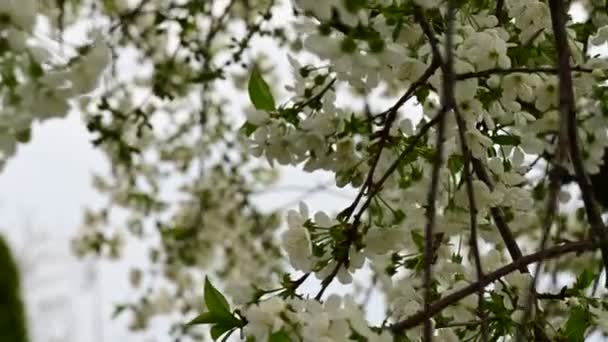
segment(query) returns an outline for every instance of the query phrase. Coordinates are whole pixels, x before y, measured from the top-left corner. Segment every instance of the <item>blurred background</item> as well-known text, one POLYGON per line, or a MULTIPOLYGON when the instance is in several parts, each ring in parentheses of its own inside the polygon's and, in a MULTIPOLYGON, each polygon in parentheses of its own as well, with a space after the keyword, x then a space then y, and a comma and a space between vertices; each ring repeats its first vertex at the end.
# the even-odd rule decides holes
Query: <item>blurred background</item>
MULTIPOLYGON (((65 119, 52 120, 34 127, 32 142, 19 146, 16 157, 10 161, 0 177, 0 230, 10 243, 21 272, 23 293, 33 342, 169 341, 169 316, 154 319, 150 329, 136 334, 128 330, 128 314, 113 318, 115 304, 135 299, 127 274, 131 266, 146 262, 145 247, 134 243, 127 244, 124 257, 116 262, 105 259, 78 259, 72 255, 70 243, 82 222, 83 209, 101 204, 102 198, 91 186, 91 173, 103 173, 109 167, 100 152, 94 149, 90 142, 92 138, 82 124, 78 113, 72 113, 65 119)), ((312 210, 338 211, 349 205, 353 190, 328 190, 323 186, 333 181, 331 175, 317 172, 310 174, 291 168, 282 168, 282 182, 272 189, 257 196, 258 205, 269 210, 282 206, 295 208, 300 200, 305 200, 312 210)), ((340 285, 336 284, 329 291, 340 291, 340 285)), ((383 311, 379 307, 375 312, 380 318, 383 311)))

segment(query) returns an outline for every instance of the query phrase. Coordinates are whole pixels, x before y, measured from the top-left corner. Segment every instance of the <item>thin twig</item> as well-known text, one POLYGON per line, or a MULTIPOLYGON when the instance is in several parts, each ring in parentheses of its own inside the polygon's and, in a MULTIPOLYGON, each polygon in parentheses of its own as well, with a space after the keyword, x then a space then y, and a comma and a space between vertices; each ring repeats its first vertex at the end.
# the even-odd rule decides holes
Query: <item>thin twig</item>
MULTIPOLYGON (((372 189, 373 179, 373 175, 379 161, 380 157, 389 135, 391 127, 395 119, 399 109, 413 96, 419 87, 428 81, 428 80, 439 67, 440 64, 438 60, 433 59, 433 60, 422 75, 418 78, 398 100, 392 107, 378 115, 388 115, 380 135, 380 139, 378 151, 373 160, 365 182, 352 204, 343 211, 341 212, 339 216, 344 216, 344 221, 347 221, 354 211, 367 190, 372 189)), ((373 196, 368 196, 368 198, 373 196)))
MULTIPOLYGON (((454 108, 453 97, 452 91, 455 85, 455 81, 453 69, 453 53, 452 49, 453 37, 453 22, 455 14, 455 4, 449 0, 446 18, 446 40, 445 44, 446 60, 442 65, 443 73, 443 85, 442 108, 439 114, 439 122, 437 130, 436 143, 436 152, 433 164, 430 187, 428 194, 426 211, 427 217, 427 221, 424 237, 425 241, 424 248, 424 275, 423 279, 424 293, 424 307, 425 311, 429 310, 433 296, 432 285, 432 267, 434 251, 434 230, 436 214, 436 200, 438 191, 440 171, 443 161, 443 145, 445 137, 445 119, 447 112, 454 108)), ((428 39, 432 49, 433 59, 441 60, 441 55, 438 46, 436 37, 424 15, 423 10, 419 7, 415 7, 415 17, 428 39)), ((431 318, 424 319, 423 341, 428 342, 432 342, 433 330, 431 318)))
POLYGON ((404 158, 414 151, 419 141, 426 135, 429 130, 439 122, 440 116, 436 115, 433 119, 422 126, 417 134, 411 138, 410 142, 407 146, 387 169, 384 175, 376 182, 368 195, 366 200, 362 205, 360 209, 355 216, 354 221, 359 223, 363 214, 370 205, 372 200, 381 190, 383 185, 396 170, 404 158))
POLYGON ((497 0, 496 5, 495 11, 495 15, 498 21, 499 26, 502 26, 507 18, 506 17, 506 13, 504 9, 504 0, 497 0))
MULTIPOLYGON (((427 69, 409 88, 406 92, 390 109, 386 111, 388 115, 381 132, 378 151, 374 157, 365 181, 352 204, 337 215, 346 223, 367 191, 369 191, 367 198, 360 210, 354 217, 353 223, 346 228, 350 231, 356 231, 361 221, 361 217, 370 204, 373 197, 378 193, 381 186, 396 169, 398 164, 388 169, 378 184, 374 187, 373 177, 381 156, 383 150, 390 136, 390 130, 400 108, 414 95, 416 90, 428 80, 439 66, 439 62, 433 60, 427 69)), ((315 298, 320 299, 323 293, 336 276, 343 261, 339 261, 337 266, 323 281, 321 289, 315 298)), ((426 130, 423 128, 413 140, 406 150, 410 152, 415 148, 417 143, 430 127, 430 124, 426 130)), ((397 161, 402 159, 398 157, 397 161)), ((352 236, 357 234, 348 234, 352 236)))
POLYGON ((318 292, 315 297, 315 300, 320 301, 325 291, 331 283, 339 271, 340 267, 342 267, 343 263, 342 261, 339 261, 336 265, 334 269, 332 271, 328 276, 324 278, 321 284, 321 288, 318 292))
POLYGON ((567 287, 563 287, 558 293, 537 293, 536 296, 537 299, 550 300, 564 300, 564 299, 576 296, 576 294, 567 291, 567 287))
MULTIPOLYGON (((514 68, 494 68, 481 71, 462 73, 456 75, 456 80, 464 80, 473 78, 477 78, 486 77, 494 75, 506 75, 516 73, 522 73, 529 74, 538 73, 559 74, 559 68, 549 67, 538 67, 534 68, 522 67, 516 67, 514 68)), ((572 66, 570 70, 578 72, 591 73, 593 69, 586 68, 578 66, 572 66)))
MULTIPOLYGON (((446 59, 442 66, 444 76, 443 95, 444 105, 447 110, 452 109, 455 115, 462 154, 464 159, 463 168, 463 175, 467 194, 469 209, 470 236, 469 243, 473 256, 478 282, 484 277, 478 245, 477 224, 477 209, 473 185, 471 170, 471 153, 466 138, 466 123, 461 113, 458 108, 454 92, 456 84, 453 63, 452 40, 451 36, 453 28, 453 19, 455 8, 455 4, 450 0, 448 3, 448 20, 446 34, 446 59)), ((485 342, 488 341, 488 333, 487 316, 485 311, 484 294, 484 287, 478 288, 478 313, 481 320, 481 341, 485 342)), ((438 49, 436 45, 433 49, 434 54, 438 54, 438 49)))
MULTIPOLYGON (((478 246, 477 223, 477 209, 472 180, 471 167, 471 154, 465 137, 466 124, 457 106, 454 106, 454 111, 456 118, 461 149, 464 157, 463 172, 468 200, 469 208, 470 234, 470 239, 469 243, 474 259, 477 277, 478 281, 483 278, 483 270, 478 246)), ((484 296, 484 288, 479 288, 478 293, 478 310, 481 321, 481 341, 488 341, 487 316, 485 311, 484 296)), ((449 102, 455 103, 453 88, 449 95, 453 98, 449 102)))

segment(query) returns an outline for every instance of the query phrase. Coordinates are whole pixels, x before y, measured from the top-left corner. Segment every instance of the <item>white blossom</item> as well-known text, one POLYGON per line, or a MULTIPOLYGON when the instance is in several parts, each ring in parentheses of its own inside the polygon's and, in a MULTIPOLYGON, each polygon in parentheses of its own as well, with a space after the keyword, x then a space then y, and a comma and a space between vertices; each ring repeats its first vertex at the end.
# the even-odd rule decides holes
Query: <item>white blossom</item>
POLYGON ((594 36, 592 36, 590 40, 591 44, 596 45, 601 45, 608 41, 608 26, 604 26, 600 28, 599 28, 597 32, 594 36))
POLYGON ((311 270, 311 266, 312 246, 309 231, 303 227, 293 227, 284 232, 282 236, 283 246, 289 256, 292 266, 297 270, 308 272, 311 270))
POLYGON ((285 302, 277 297, 274 297, 268 300, 263 301, 258 305, 249 307, 245 313, 245 317, 247 318, 248 322, 244 329, 244 333, 249 336, 253 336, 259 340, 266 340, 269 335, 274 331, 278 331, 281 327, 283 323, 278 314, 285 309, 285 302))

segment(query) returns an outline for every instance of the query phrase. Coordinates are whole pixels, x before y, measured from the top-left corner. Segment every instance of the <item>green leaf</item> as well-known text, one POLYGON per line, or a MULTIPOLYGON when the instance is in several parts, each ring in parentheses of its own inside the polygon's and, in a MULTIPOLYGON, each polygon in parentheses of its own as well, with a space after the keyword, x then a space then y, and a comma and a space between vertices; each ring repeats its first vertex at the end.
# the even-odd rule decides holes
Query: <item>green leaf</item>
POLYGON ((17 141, 22 143, 26 143, 30 141, 31 139, 31 129, 29 128, 24 129, 24 130, 17 132, 15 136, 17 141))
POLYGON ((103 0, 102 3, 104 7, 105 10, 111 12, 116 12, 117 10, 116 4, 114 0, 103 0))
POLYGON ((411 236, 413 241, 419 250, 422 251, 424 248, 424 238, 419 232, 412 230, 411 232, 411 236))
POLYGON ((418 265, 422 263, 422 256, 416 256, 418 257, 413 257, 409 259, 404 260, 403 264, 405 268, 413 270, 414 269, 418 268, 418 265))
POLYGON ((161 235, 162 237, 167 239, 171 238, 177 240, 184 240, 184 239, 192 237, 193 233, 195 232, 193 229, 181 227, 174 227, 176 228, 165 229, 161 231, 161 235))
POLYGON ((275 101, 273 96, 268 85, 261 75, 257 67, 254 67, 251 74, 248 85, 248 91, 250 99, 255 108, 259 110, 273 111, 276 109, 275 105, 275 101))
POLYGON ((448 164, 448 169, 452 172, 450 173, 455 174, 459 172, 462 168, 464 164, 464 159, 462 156, 458 155, 453 155, 449 157, 447 164, 448 164))
POLYGON ((230 330, 234 329, 234 327, 229 325, 221 324, 217 324, 210 328, 210 334, 214 341, 221 337, 223 334, 230 330))
POLYGON ((575 31, 576 35, 577 38, 581 40, 586 40, 589 36, 593 34, 594 28, 592 21, 586 21, 588 22, 583 22, 570 25, 569 28, 575 31))
POLYGON ((210 312, 211 313, 222 321, 227 322, 236 320, 232 315, 230 311, 230 307, 228 302, 224 296, 213 286, 207 277, 205 278, 204 293, 204 300, 207 307, 210 312))
POLYGON ((124 304, 120 304, 115 306, 111 317, 112 319, 116 318, 123 312, 127 309, 129 308, 129 306, 124 304))
POLYGON ((282 330, 275 332, 269 336, 268 342, 291 342, 291 340, 288 334, 282 330))
POLYGON ((430 93, 430 87, 425 85, 425 86, 420 87, 415 93, 418 103, 422 103, 421 104, 425 103, 425 102, 428 97, 430 93))
POLYGON ((584 342, 585 332, 590 324, 590 317, 589 312, 584 308, 580 306, 574 308, 571 312, 565 327, 565 335, 568 342, 584 342))
POLYGON ((43 76, 44 75, 44 71, 42 67, 33 57, 30 58, 29 66, 29 70, 30 74, 33 78, 37 79, 43 76))
POLYGON ((187 326, 202 324, 212 324, 217 323, 219 322, 218 317, 216 317, 213 313, 209 312, 205 312, 196 317, 186 324, 187 326))
POLYGON ((575 290, 582 291, 589 287, 593 282, 595 278, 595 275, 591 272, 587 270, 584 270, 577 278, 577 279, 573 287, 575 290))
POLYGON ((347 238, 346 232, 339 226, 335 226, 335 227, 330 228, 329 232, 331 237, 336 241, 341 242, 346 240, 347 238))
POLYGON ((394 216, 394 220, 395 224, 401 223, 406 217, 406 213, 405 215, 404 211, 397 209, 399 210, 397 210, 393 212, 394 216))
POLYGON ((499 145, 508 146, 516 146, 520 144, 521 140, 518 136, 510 135, 498 135, 493 137, 492 136, 492 141, 497 144, 499 145))
POLYGON ((240 131, 243 133, 248 137, 251 136, 257 129, 259 127, 249 122, 246 122, 241 126, 240 131))

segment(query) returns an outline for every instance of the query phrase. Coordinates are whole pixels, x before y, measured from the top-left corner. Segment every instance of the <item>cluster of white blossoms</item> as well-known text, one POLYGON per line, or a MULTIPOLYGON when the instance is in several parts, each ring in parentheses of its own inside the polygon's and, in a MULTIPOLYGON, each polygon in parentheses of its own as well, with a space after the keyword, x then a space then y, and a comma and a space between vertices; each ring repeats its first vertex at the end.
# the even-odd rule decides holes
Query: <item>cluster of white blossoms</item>
POLYGON ((275 333, 281 331, 291 340, 298 340, 308 342, 329 342, 352 341, 354 337, 358 340, 385 342, 394 340, 388 330, 380 333, 371 330, 359 305, 350 297, 341 297, 337 295, 331 295, 322 304, 316 301, 297 299, 284 301, 276 297, 270 299, 249 307, 245 313, 249 324, 243 329, 247 336, 255 337, 257 341, 266 341, 275 333))
POLYGON ((12 30, 19 30, 27 32, 32 32, 36 23, 36 17, 38 14, 38 5, 36 0, 27 0, 23 1, 11 0, 1 2, 0 7, 0 13, 3 17, 4 25, 9 23, 13 26, 12 30))
MULTIPOLYGON (((426 204, 433 162, 435 128, 430 128, 425 138, 417 140, 441 108, 438 102, 443 84, 442 68, 436 66, 433 44, 418 21, 414 3, 426 9, 441 54, 446 39, 442 19, 444 1, 421 2, 413 1, 384 2, 373 9, 357 2, 329 1, 321 3, 303 0, 294 2, 304 15, 293 26, 303 34, 303 48, 317 56, 319 64, 301 65, 296 57, 289 57, 295 81, 286 88, 294 94, 278 109, 256 111, 247 117, 252 128, 249 143, 251 154, 283 165, 302 166, 305 171, 326 170, 334 173, 337 186, 352 185, 364 195, 334 218, 322 211, 311 216, 305 204, 287 213, 287 228, 282 237, 283 247, 294 270, 314 274, 325 283, 335 279, 347 284, 368 259, 383 289, 394 291, 389 320, 399 321, 423 309, 421 275, 426 204), (383 87, 386 94, 400 94, 424 78, 412 98, 422 105, 423 119, 417 122, 400 108, 392 119, 392 108, 376 114, 336 103, 338 87, 346 87, 356 96, 383 87), (407 14, 397 21, 397 8, 407 14), (417 145, 406 153, 413 140, 417 145)), ((517 236, 538 237, 545 193, 542 183, 529 180, 534 158, 553 154, 559 125, 559 83, 554 66, 554 45, 550 9, 547 1, 506 1, 503 15, 510 21, 501 23, 493 9, 465 3, 456 13, 453 38, 456 103, 466 126, 467 146, 486 175, 477 174, 472 182, 480 244, 493 247, 482 253, 482 266, 488 273, 506 264, 513 256, 506 255, 504 237, 495 227, 499 219, 517 236)), ((433 267, 437 293, 456 291, 476 282, 477 277, 469 247, 470 211, 463 175, 463 159, 455 117, 447 116, 444 149, 446 164, 440 169, 436 234, 440 234, 433 267)), ((606 25, 586 34, 571 22, 567 28, 572 55, 573 77, 580 143, 586 170, 592 174, 598 172, 608 143, 603 69, 608 67, 605 57, 585 55, 590 43, 597 46, 607 42, 606 25)), ((505 320, 521 324, 530 276, 513 273, 487 291, 489 301, 501 308, 505 320)), ((478 301, 474 293, 445 310, 435 323, 475 320, 478 301)), ((268 308, 266 327, 247 331, 260 339, 259 332, 278 330, 277 313, 268 308)), ((461 331, 457 338, 453 329, 438 329, 445 340, 457 340, 473 333, 461 331)), ((318 340, 325 340, 304 328, 313 318, 297 329, 306 341, 310 333, 318 340)), ((289 305, 272 298, 273 308, 282 312, 289 305)), ((266 304, 262 303, 250 314, 259 318, 266 304)), ((559 198, 566 202, 570 197, 563 193, 559 198)))
MULTIPOLYGON (((53 47, 40 38, 37 27, 39 15, 37 0, 18 1, 8 0, 0 3, 0 71, 0 136, 0 168, 5 164, 7 159, 14 155, 18 143, 29 140, 32 123, 37 120, 42 121, 55 117, 64 117, 70 109, 69 100, 92 91, 96 88, 100 76, 110 61, 110 51, 100 32, 93 35, 91 44, 83 46, 68 62, 58 61, 53 47)), ((50 31, 57 30, 53 26, 50 31)))

